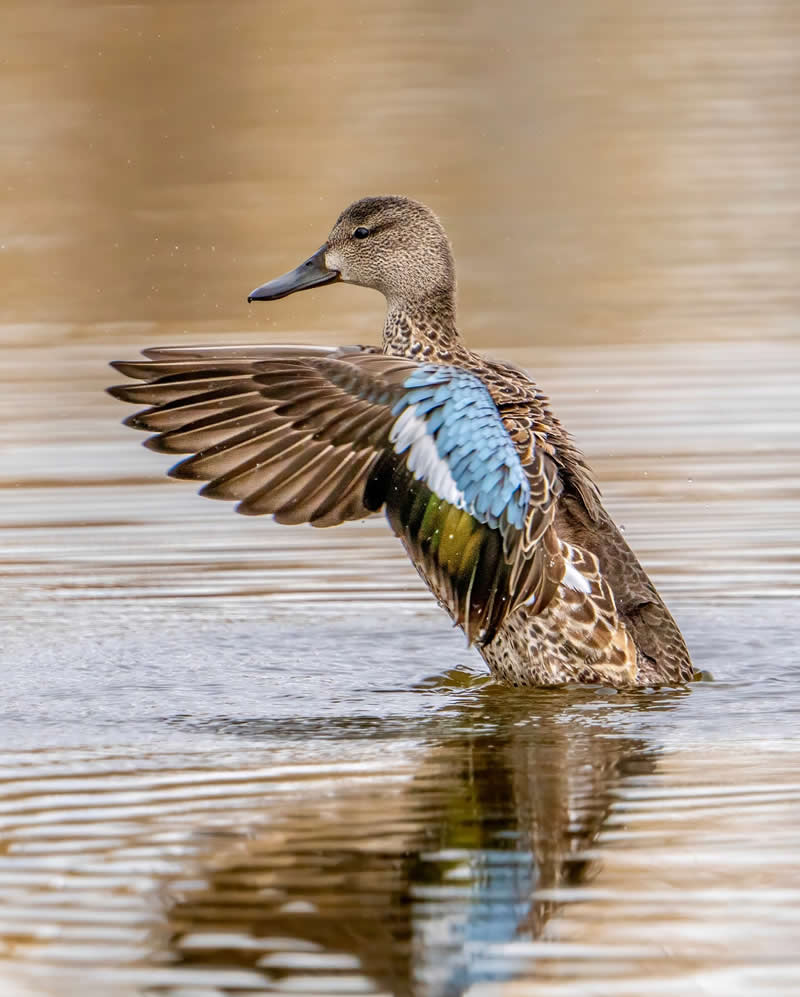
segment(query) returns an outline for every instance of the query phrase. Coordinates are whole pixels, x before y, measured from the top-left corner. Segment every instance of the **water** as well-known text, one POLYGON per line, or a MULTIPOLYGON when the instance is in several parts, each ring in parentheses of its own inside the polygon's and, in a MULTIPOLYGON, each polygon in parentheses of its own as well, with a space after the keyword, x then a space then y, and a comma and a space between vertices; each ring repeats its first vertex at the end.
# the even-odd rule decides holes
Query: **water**
POLYGON ((9 55, 1 66, 6 186, 0 257, 3 388, 0 403, 0 997, 193 997, 277 993, 495 997, 800 993, 800 695, 799 394, 797 15, 794 5, 615 4, 441 8, 410 4, 270 5, 233 3, 3 5, 9 55), (426 199, 445 217, 459 264, 462 324, 470 343, 530 368, 596 467, 608 506, 667 598, 708 681, 665 693, 505 690, 488 682, 482 662, 436 608, 380 519, 323 532, 239 517, 162 476, 169 462, 143 450, 102 388, 116 377, 105 365, 146 345, 208 341, 374 342, 381 321, 378 298, 339 286, 248 309, 246 291, 309 255, 349 199, 388 190, 426 199))

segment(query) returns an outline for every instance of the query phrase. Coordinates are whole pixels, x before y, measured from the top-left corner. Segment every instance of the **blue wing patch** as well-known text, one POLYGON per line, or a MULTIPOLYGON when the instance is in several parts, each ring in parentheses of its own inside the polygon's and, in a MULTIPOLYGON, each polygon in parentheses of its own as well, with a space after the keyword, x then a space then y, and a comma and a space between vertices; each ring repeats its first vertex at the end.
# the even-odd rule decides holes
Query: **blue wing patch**
POLYGON ((530 499, 530 486, 516 450, 487 388, 478 377, 462 369, 444 365, 425 365, 414 371, 403 383, 404 393, 391 410, 396 417, 389 439, 397 454, 408 453, 407 466, 439 497, 466 511, 478 521, 505 534, 507 526, 522 530, 530 499))

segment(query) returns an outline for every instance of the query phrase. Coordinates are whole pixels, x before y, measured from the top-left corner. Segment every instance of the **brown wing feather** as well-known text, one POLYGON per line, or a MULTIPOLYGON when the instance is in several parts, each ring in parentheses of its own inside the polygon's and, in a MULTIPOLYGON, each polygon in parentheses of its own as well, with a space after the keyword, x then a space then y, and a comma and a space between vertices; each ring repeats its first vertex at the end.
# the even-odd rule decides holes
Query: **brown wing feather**
POLYGON ((596 557, 603 575, 613 591, 618 614, 634 637, 639 652, 640 681, 690 681, 694 672, 688 649, 678 626, 646 572, 606 511, 601 508, 596 521, 590 521, 584 507, 571 496, 560 505, 558 526, 561 536, 591 552, 596 557))
POLYGON ((239 500, 238 511, 250 515, 273 513, 279 521, 331 525, 373 513, 362 501, 370 466, 383 450, 392 420, 391 407, 375 399, 390 384, 396 384, 417 364, 363 353, 365 371, 354 368, 351 361, 363 355, 355 349, 279 348, 187 349, 160 349, 147 351, 153 360, 116 363, 115 368, 146 383, 110 388, 111 394, 123 400, 151 405, 127 420, 129 426, 155 433, 147 445, 162 452, 193 454, 171 470, 174 477, 209 481, 202 492, 209 497, 239 500), (351 394, 354 387, 377 396, 368 401, 351 394), (341 385, 330 379, 337 374, 341 385))

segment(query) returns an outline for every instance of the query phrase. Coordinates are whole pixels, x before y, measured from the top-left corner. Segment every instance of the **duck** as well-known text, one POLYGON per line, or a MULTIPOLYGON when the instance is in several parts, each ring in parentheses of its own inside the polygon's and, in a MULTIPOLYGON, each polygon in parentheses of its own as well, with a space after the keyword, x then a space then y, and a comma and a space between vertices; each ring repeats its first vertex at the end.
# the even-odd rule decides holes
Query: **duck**
POLYGON ((151 348, 139 359, 111 364, 130 381, 107 389, 114 398, 145 407, 125 420, 126 425, 152 434, 144 444, 157 452, 186 455, 169 472, 174 478, 205 482, 201 495, 236 502, 240 514, 272 516, 279 524, 328 527, 382 513, 435 598, 484 659, 494 680, 514 686, 597 685, 630 688, 684 684, 695 675, 685 640, 661 596, 602 504, 600 489, 583 455, 552 411, 548 397, 522 368, 469 350, 457 330, 455 269, 451 244, 440 220, 428 206, 403 196, 364 196, 341 212, 324 244, 298 267, 252 290, 247 302, 271 301, 340 281, 380 291, 387 300, 381 346, 212 346, 151 348))

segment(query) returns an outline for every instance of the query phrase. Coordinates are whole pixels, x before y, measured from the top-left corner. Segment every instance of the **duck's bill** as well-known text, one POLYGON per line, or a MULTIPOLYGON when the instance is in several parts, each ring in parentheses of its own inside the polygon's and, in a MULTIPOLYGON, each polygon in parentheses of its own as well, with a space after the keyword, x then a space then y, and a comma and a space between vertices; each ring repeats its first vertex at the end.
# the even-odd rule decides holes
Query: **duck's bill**
POLYGON ((307 260, 291 271, 254 289, 248 296, 248 302, 263 300, 275 300, 305 289, 318 286, 336 281, 340 279, 339 271, 328 269, 325 263, 325 245, 307 260))

